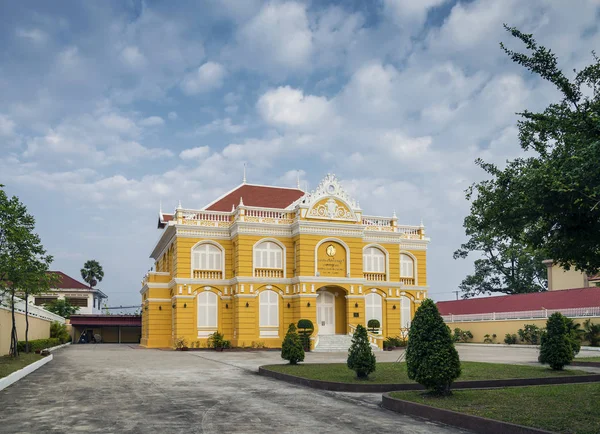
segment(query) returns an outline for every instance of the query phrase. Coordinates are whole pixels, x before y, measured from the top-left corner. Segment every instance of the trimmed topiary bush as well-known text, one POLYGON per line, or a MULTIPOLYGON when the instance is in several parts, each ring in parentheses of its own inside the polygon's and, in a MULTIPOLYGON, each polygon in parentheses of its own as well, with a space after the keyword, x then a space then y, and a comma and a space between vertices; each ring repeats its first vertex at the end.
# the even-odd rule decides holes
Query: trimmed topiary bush
POLYGON ((505 335, 504 342, 509 345, 516 344, 517 342, 517 336, 516 334, 512 334, 508 333, 505 335))
POLYGON ((374 334, 375 330, 380 328, 380 324, 379 320, 375 319, 372 319, 368 321, 367 326, 374 334))
POLYGON ((411 325, 406 353, 407 371, 409 378, 421 384, 433 394, 450 395, 450 387, 453 381, 460 376, 461 370, 459 358, 449 329, 444 323, 434 302, 430 299, 425 299, 417 310, 411 325))
MULTIPOLYGON (((49 348, 60 345, 62 342, 57 338, 46 338, 48 339, 29 340, 29 351, 40 351, 44 349, 49 348)), ((25 347, 26 341, 18 341, 18 352, 25 352, 25 347)))
POLYGON ((303 346, 305 351, 310 351, 310 337, 314 330, 314 326, 311 320, 307 319, 300 319, 297 325, 303 346))
POLYGON ((286 360, 288 360, 291 365, 295 365, 299 362, 303 361, 305 357, 305 354, 302 343, 296 329, 296 327, 292 322, 289 326, 288 330, 282 344, 281 357, 286 360))
POLYGON ((348 354, 347 367, 355 371, 358 378, 367 379, 369 374, 375 371, 376 367, 376 359, 369 342, 366 328, 359 324, 354 332, 351 345, 348 354))
POLYGON ((549 365, 554 370, 562 370, 564 366, 569 364, 573 359, 574 355, 566 322, 566 318, 557 311, 549 317, 546 326, 546 331, 541 338, 541 343, 540 354, 538 359, 540 363, 549 365))

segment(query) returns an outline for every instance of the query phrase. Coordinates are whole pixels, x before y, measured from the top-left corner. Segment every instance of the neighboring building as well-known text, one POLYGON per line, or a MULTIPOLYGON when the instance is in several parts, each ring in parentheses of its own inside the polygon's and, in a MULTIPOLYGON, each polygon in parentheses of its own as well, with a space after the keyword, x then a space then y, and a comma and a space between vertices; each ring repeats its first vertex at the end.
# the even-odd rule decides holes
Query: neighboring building
POLYGON ((573 267, 569 270, 563 269, 560 265, 553 262, 553 260, 546 260, 542 262, 548 267, 548 291, 561 290, 575 288, 591 287, 600 286, 600 273, 592 276, 577 270, 573 267))
POLYGON ((72 335, 74 343, 80 343, 83 335, 85 342, 112 343, 139 343, 141 335, 141 315, 107 315, 103 314, 93 315, 81 315, 77 314, 70 317, 69 321, 72 327, 72 335))
POLYGON ((497 334, 496 343, 502 343, 506 333, 516 334, 518 329, 523 328, 525 324, 534 324, 540 327, 545 327, 547 319, 553 312, 560 312, 567 317, 574 318, 579 324, 591 317, 593 323, 600 323, 600 287, 581 288, 533 293, 498 296, 451 301, 441 301, 437 303, 438 308, 445 321, 451 329, 458 328, 471 331, 474 342, 483 342, 486 334, 491 336, 497 334))
POLYGON ((371 334, 371 342, 382 347, 383 337, 400 335, 403 328, 409 325, 415 308, 427 295, 426 252, 428 242, 423 225, 413 226, 399 225, 396 217, 377 217, 364 215, 358 203, 346 193, 334 175, 327 175, 314 192, 307 193, 298 188, 272 187, 243 183, 200 210, 184 209, 179 205, 174 214, 159 213, 158 227, 164 230, 151 255, 155 262, 155 271, 148 273, 142 281, 142 345, 149 347, 171 347, 175 338, 185 338, 189 344, 203 345, 210 334, 219 331, 236 346, 248 346, 258 341, 269 347, 279 347, 290 323, 306 318, 315 324, 314 342, 317 346, 319 336, 351 333, 357 324, 365 325, 369 319, 378 319, 382 327, 378 334, 371 334))
POLYGON ((80 282, 60 271, 51 271, 50 273, 58 276, 58 285, 47 293, 28 297, 29 301, 38 306, 42 306, 58 299, 64 299, 72 305, 79 307, 78 314, 96 314, 101 313, 101 307, 102 301, 108 298, 101 290, 95 288, 91 288, 87 285, 80 282))

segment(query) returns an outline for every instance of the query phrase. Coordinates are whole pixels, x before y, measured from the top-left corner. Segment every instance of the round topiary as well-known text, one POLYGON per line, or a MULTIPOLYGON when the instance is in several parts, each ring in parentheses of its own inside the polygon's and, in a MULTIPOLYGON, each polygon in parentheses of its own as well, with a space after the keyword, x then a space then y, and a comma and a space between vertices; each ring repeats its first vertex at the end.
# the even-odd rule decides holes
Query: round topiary
POLYGON ((301 339, 305 351, 310 351, 310 337, 314 330, 314 326, 311 320, 307 319, 300 319, 297 326, 301 339))
POLYGON ((407 369, 409 378, 421 384, 433 394, 446 395, 450 394, 450 387, 453 381, 460 376, 461 372, 459 357, 454 345, 450 330, 443 321, 435 304, 431 299, 425 299, 416 312, 410 328, 406 355, 407 369))
POLYGON ((379 320, 375 319, 372 319, 368 321, 367 326, 373 333, 375 330, 380 328, 380 324, 379 320))
POLYGON ((376 359, 373 353, 369 342, 366 328, 359 324, 354 333, 352 339, 352 343, 348 354, 347 367, 355 371, 358 378, 366 379, 370 373, 374 372, 376 368, 376 359))
POLYGON ((295 365, 299 362, 304 361, 305 353, 299 335, 297 334, 295 325, 292 322, 289 326, 288 330, 282 344, 281 357, 286 360, 288 360, 291 365, 295 365))
POLYGON ((574 356, 565 317, 557 311, 548 318, 546 326, 546 333, 542 334, 541 343, 540 354, 538 359, 540 363, 549 365, 554 370, 561 370, 572 361, 574 356))

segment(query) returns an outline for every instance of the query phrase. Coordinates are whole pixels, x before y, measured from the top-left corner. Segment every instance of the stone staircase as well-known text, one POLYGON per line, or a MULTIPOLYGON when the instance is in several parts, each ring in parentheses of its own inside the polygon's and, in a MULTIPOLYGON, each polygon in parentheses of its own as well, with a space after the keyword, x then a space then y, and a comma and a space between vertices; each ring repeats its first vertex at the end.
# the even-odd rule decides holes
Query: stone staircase
MULTIPOLYGON (((345 352, 347 353, 350 347, 352 339, 351 335, 319 335, 319 340, 317 345, 313 352, 345 352)), ((377 351, 380 349, 375 345, 371 344, 373 351, 377 351)))

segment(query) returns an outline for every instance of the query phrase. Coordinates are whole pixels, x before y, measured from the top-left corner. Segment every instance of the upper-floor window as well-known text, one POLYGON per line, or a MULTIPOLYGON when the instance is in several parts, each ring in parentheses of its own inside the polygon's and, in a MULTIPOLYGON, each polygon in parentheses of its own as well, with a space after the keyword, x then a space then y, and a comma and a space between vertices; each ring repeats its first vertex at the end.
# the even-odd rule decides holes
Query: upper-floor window
POLYGON ((192 268, 195 270, 222 270, 222 251, 217 247, 211 244, 201 244, 193 248, 192 257, 192 268))
POLYGON ((266 268, 283 269, 283 250, 277 243, 266 241, 261 243, 254 248, 254 268, 266 268))
POLYGON ((409 255, 405 254, 400 254, 400 277, 413 278, 414 276, 414 261, 409 255))
POLYGON ((363 251, 363 271, 373 273, 386 273, 385 254, 379 249, 375 247, 369 247, 363 251))

